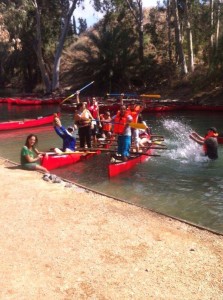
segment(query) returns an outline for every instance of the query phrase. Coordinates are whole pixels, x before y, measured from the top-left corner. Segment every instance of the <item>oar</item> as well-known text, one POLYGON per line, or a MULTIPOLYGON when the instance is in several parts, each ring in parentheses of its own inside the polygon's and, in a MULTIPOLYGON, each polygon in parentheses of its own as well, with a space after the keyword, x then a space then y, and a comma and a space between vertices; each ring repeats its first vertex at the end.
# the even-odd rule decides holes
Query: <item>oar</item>
MULTIPOLYGON (((147 128, 147 126, 145 124, 141 123, 136 123, 132 122, 128 124, 130 127, 137 129, 143 129, 143 130, 147 128)), ((114 124, 121 124, 124 125, 121 123, 114 122, 116 123, 112 122, 107 122, 108 125, 108 123, 111 124, 109 123, 114 124)))
MULTIPOLYGON (((111 148, 107 149, 103 148, 91 148, 92 151, 98 151, 110 153, 110 152, 112 153, 117 152, 117 147, 115 148, 111 148)), ((155 147, 152 146, 148 147, 142 147, 140 148, 144 149, 148 150, 146 149, 162 150, 167 150, 167 148, 155 147)), ((142 154, 142 152, 140 152, 138 153, 142 154)), ((136 153, 137 153, 137 152, 133 152, 136 153)), ((134 149, 133 147, 132 149, 134 149)))
POLYGON ((160 138, 164 139, 164 136, 160 135, 151 134, 150 137, 153 138, 153 137, 156 138, 160 138))
MULTIPOLYGON (((138 155, 153 156, 161 156, 158 154, 150 154, 143 152, 134 152, 132 151, 128 153, 138 155)), ((113 153, 117 152, 117 148, 116 150, 108 149, 100 149, 103 151, 109 153, 113 153)))
POLYGON ((122 96, 133 97, 137 97, 137 94, 133 94, 123 93, 107 93, 107 96, 122 96))
POLYGON ((155 94, 154 94, 141 94, 140 97, 154 98, 158 98, 156 99, 161 98, 161 95, 155 94))
MULTIPOLYGON (((142 149, 149 149, 147 148, 151 149, 166 150, 167 148, 165 144, 159 144, 153 143, 149 146, 144 146, 139 148, 142 149)), ((100 143, 102 144, 98 144, 103 146, 106 145, 117 146, 117 143, 108 144, 106 143, 100 143)), ((134 149, 134 146, 133 147, 134 149)))
POLYGON ((146 129, 147 127, 145 124, 141 123, 136 123, 133 122, 129 123, 129 124, 131 128, 140 129, 146 129))
MULTIPOLYGON (((77 90, 75 93, 69 96, 63 100, 60 104, 63 104, 65 101, 74 96, 77 94, 77 90)), ((80 92, 85 89, 89 86, 93 84, 95 82, 93 81, 91 82, 79 90, 79 92, 80 92)))
POLYGON ((160 157, 162 155, 156 154, 152 154, 141 152, 128 152, 131 154, 138 155, 151 156, 156 156, 160 157))
POLYGON ((72 152, 63 152, 59 153, 53 152, 46 152, 46 155, 53 155, 58 156, 63 155, 78 154, 87 154, 85 155, 90 154, 95 154, 98 152, 96 151, 76 151, 72 152))

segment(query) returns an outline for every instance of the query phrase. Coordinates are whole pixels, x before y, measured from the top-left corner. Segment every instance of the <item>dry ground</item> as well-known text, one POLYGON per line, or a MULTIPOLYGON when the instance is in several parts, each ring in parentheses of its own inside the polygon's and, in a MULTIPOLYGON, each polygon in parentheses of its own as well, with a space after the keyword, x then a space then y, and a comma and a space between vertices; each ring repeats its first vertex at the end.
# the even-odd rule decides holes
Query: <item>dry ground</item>
POLYGON ((1 240, 0 255, 0 299, 54 300, 67 299, 146 299, 223 300, 223 237, 157 214, 83 189, 74 185, 70 188, 65 187, 64 183, 59 184, 43 181, 40 173, 21 170, 11 166, 1 158, 0 164, 1 199, 0 204, 1 217, 0 222, 0 236, 1 240))

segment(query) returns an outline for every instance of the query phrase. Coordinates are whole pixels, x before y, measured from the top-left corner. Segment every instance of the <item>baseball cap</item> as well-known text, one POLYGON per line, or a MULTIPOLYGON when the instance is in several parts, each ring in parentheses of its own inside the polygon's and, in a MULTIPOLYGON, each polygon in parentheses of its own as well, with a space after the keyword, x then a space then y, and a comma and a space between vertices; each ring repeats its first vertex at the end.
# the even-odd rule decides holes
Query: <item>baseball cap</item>
POLYGON ((67 129, 68 130, 72 132, 74 131, 74 130, 73 126, 68 126, 67 129))

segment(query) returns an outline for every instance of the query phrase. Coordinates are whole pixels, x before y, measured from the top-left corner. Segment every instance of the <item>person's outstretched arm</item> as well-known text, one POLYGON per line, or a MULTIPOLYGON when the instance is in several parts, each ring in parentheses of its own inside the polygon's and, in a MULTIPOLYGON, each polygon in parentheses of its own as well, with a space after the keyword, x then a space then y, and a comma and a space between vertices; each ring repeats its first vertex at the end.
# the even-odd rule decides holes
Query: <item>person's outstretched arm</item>
POLYGON ((204 141, 204 138, 199 135, 195 132, 191 132, 193 133, 190 133, 189 137, 196 142, 201 145, 203 145, 204 141))

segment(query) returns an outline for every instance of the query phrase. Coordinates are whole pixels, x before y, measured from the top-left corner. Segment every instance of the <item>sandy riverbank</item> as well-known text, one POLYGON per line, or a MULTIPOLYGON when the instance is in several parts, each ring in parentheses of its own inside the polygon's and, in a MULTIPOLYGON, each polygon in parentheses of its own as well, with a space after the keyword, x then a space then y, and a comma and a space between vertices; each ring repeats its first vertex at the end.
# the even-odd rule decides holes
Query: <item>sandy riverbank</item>
POLYGON ((0 255, 1 279, 0 299, 48 299, 123 299, 191 299, 223 299, 223 237, 137 207, 102 196, 75 186, 68 188, 63 184, 42 181, 42 174, 35 172, 23 171, 0 158, 1 203, 0 233, 1 239, 0 255))

